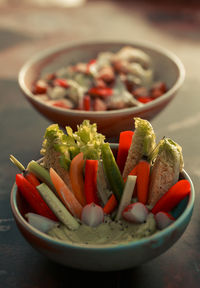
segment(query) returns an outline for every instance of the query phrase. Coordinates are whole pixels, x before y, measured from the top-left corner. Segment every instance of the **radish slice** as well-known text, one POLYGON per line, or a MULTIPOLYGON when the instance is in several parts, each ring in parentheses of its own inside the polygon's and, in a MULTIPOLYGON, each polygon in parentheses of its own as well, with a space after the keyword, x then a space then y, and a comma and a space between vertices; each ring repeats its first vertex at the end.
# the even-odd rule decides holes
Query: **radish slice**
POLYGON ((30 224, 34 227, 42 232, 46 233, 47 232, 54 227, 59 225, 59 222, 56 222, 45 217, 34 213, 28 213, 24 216, 28 219, 29 224, 30 224))
POLYGON ((144 223, 146 220, 149 212, 147 208, 143 203, 137 202, 129 205, 123 210, 122 214, 125 220, 138 224, 144 223))
POLYGON ((95 227, 102 223, 104 219, 104 213, 102 207, 99 206, 94 203, 91 203, 85 206, 84 207, 82 211, 81 218, 82 222, 87 225, 93 227, 95 227))
POLYGON ((122 196, 120 202, 116 217, 116 220, 119 220, 122 216, 122 212, 128 204, 130 204, 132 197, 134 189, 136 182, 137 177, 133 175, 128 175, 127 179, 122 196))
POLYGON ((155 215, 155 218, 156 222, 158 229, 160 229, 161 230, 165 228, 175 221, 175 218, 173 216, 166 212, 161 211, 159 212, 155 215))

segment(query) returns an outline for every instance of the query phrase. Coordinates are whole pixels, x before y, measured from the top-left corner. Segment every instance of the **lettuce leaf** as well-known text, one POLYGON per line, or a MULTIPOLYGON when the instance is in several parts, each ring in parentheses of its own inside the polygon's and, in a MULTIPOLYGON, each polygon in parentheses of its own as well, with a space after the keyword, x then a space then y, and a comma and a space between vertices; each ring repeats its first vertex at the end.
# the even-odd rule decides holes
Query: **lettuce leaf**
POLYGON ((140 138, 142 142, 142 155, 147 157, 148 159, 151 153, 154 149, 156 145, 156 138, 152 125, 146 120, 137 117, 134 118, 135 122, 135 133, 139 140, 140 138))
POLYGON ((49 126, 46 130, 44 137, 44 142, 43 140, 41 151, 40 151, 43 156, 47 156, 51 157, 52 149, 53 149, 60 154, 59 158, 59 162, 61 166, 67 170, 69 169, 71 161, 79 152, 83 152, 85 159, 100 159, 101 151, 101 146, 104 142, 105 138, 102 134, 98 133, 96 124, 90 124, 90 120, 84 120, 82 124, 77 127, 77 131, 73 132, 73 130, 68 125, 66 128, 66 133, 61 129, 59 128, 58 124, 53 124, 49 126))
POLYGON ((184 164, 182 152, 182 147, 174 141, 172 139, 164 137, 164 138, 160 140, 160 141, 156 147, 152 154, 152 162, 153 160, 154 162, 158 155, 162 154, 163 160, 169 163, 169 165, 173 167, 176 162, 179 161, 180 163, 180 171, 182 171, 184 164))

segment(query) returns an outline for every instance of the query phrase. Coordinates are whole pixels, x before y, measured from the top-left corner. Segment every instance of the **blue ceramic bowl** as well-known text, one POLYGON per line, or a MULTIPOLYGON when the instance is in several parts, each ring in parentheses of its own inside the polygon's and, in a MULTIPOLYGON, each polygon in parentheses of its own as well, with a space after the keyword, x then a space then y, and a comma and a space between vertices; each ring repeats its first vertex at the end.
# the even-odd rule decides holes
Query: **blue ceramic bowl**
MULTIPOLYGON (((77 244, 68 244, 62 241, 53 238, 39 231, 30 225, 24 218, 24 205, 15 183, 12 189, 10 198, 12 211, 17 225, 20 231, 24 237, 31 245, 34 248, 50 259, 58 263, 71 267, 84 270, 107 271, 122 270, 138 266, 157 257, 166 251, 181 237, 189 223, 191 218, 194 204, 195 192, 192 181, 187 173, 184 170, 181 175, 181 178, 189 180, 191 187, 191 191, 190 196, 183 200, 175 210, 173 211, 177 218, 175 222, 163 230, 156 233, 151 236, 142 239, 138 241, 131 242, 124 244, 118 244, 97 246, 93 245, 81 246, 77 244)), ((111 144, 113 147, 116 146, 111 144)))

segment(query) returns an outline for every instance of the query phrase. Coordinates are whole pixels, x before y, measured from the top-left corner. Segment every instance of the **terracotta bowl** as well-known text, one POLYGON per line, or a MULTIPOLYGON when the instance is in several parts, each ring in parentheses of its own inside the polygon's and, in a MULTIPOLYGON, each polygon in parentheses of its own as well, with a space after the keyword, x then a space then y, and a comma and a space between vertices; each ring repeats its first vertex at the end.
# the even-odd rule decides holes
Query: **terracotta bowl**
MULTIPOLYGON (((32 247, 47 257, 51 260, 66 266, 83 270, 106 271, 110 271, 128 269, 145 263, 157 257, 169 249, 181 237, 189 223, 192 215, 195 196, 195 192, 192 181, 187 173, 183 171, 181 178, 190 180, 191 190, 190 196, 184 199, 175 209, 176 221, 166 228, 150 236, 137 241, 133 241, 125 244, 115 244, 106 246, 102 245, 89 245, 81 246, 77 244, 68 244, 63 241, 57 240, 41 232, 30 225, 23 216, 26 211, 25 204, 18 191, 16 184, 15 183, 12 189, 10 199, 12 211, 17 225, 22 235, 32 247)), ((111 146, 116 152, 116 145, 111 146)))
POLYGON ((176 55, 167 50, 152 44, 132 42, 131 43, 123 42, 95 42, 93 43, 88 43, 72 46, 68 44, 46 50, 31 58, 21 69, 19 73, 19 85, 27 100, 32 104, 34 108, 51 121, 58 124, 64 128, 67 124, 74 129, 85 119, 97 123, 98 131, 109 137, 119 136, 120 131, 134 129, 132 122, 133 117, 139 117, 150 120, 165 108, 174 97, 179 89, 182 85, 185 77, 185 71, 183 65, 176 55), (42 75, 46 73, 52 73, 62 67, 82 61, 87 61, 96 57, 99 52, 106 51, 118 51, 121 47, 128 45, 141 49, 151 57, 153 63, 153 67, 155 71, 155 79, 165 82, 169 90, 165 94, 153 101, 145 104, 143 107, 135 107, 117 110, 99 112, 93 111, 80 111, 58 108, 46 104, 33 95, 32 91, 33 83, 42 75))

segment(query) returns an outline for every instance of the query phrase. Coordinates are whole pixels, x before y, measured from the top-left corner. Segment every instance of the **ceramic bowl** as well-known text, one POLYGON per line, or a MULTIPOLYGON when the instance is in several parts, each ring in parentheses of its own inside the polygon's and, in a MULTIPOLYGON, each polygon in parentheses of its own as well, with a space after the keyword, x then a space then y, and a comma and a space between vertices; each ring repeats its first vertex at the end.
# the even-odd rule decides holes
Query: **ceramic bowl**
MULTIPOLYGON (((21 233, 31 246, 52 260, 63 265, 83 270, 104 271, 122 270, 138 266, 147 262, 157 257, 166 251, 181 237, 189 223, 191 218, 194 204, 195 194, 193 184, 188 174, 184 170, 181 175, 181 178, 189 180, 191 185, 191 191, 190 196, 184 199, 178 206, 174 212, 177 218, 175 222, 163 230, 157 232, 150 236, 137 241, 133 241, 125 244, 115 244, 106 246, 102 245, 97 246, 93 245, 89 245, 81 246, 77 244, 68 244, 62 241, 53 238, 41 232, 33 227, 25 220, 24 215, 26 208, 15 183, 13 186, 10 199, 12 211, 17 225, 21 233)), ((114 152, 116 151, 116 144, 111 144, 114 152)))
POLYGON ((21 69, 19 73, 19 85, 27 100, 32 104, 34 108, 51 121, 58 124, 64 128, 67 124, 74 129, 86 118, 92 122, 97 123, 98 131, 109 137, 118 136, 121 131, 134 129, 132 122, 133 117, 139 117, 150 120, 165 108, 174 97, 183 83, 185 75, 185 71, 183 65, 177 56, 171 52, 161 47, 149 43, 125 42, 96 42, 92 43, 79 44, 72 46, 68 44, 46 50, 41 52, 29 60, 21 69), (168 90, 165 94, 153 101, 145 104, 141 107, 133 107, 124 109, 108 111, 81 111, 65 109, 48 105, 38 99, 32 92, 33 85, 40 76, 47 73, 52 73, 60 68, 83 61, 88 61, 96 57, 99 52, 106 51, 110 51, 115 52, 127 45, 132 46, 140 49, 147 53, 151 58, 155 72, 155 79, 166 83, 168 90))

